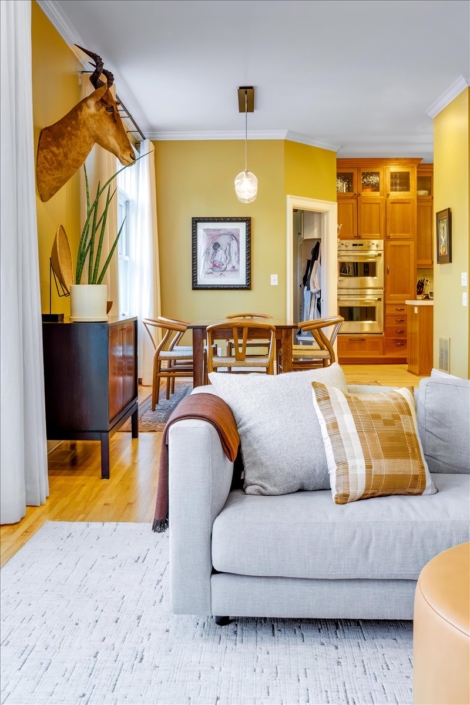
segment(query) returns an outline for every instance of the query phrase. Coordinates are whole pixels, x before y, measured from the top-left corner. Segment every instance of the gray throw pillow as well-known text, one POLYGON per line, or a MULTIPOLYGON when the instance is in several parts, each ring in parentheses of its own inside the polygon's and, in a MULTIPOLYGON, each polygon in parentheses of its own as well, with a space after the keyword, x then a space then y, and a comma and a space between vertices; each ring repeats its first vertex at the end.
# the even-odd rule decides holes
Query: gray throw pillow
POLYGON ((256 495, 280 495, 302 490, 315 490, 330 488, 328 469, 320 426, 312 404, 312 381, 317 381, 329 386, 337 387, 347 393, 347 383, 341 367, 335 363, 327 368, 275 375, 247 374, 249 375, 210 373, 209 378, 218 395, 222 397, 231 408, 238 426, 245 472, 244 487, 246 493, 256 495))
POLYGON ((449 375, 444 376, 433 376, 420 381, 417 409, 418 425, 418 430, 426 461, 431 472, 455 474, 470 474, 470 381, 458 379, 449 375))

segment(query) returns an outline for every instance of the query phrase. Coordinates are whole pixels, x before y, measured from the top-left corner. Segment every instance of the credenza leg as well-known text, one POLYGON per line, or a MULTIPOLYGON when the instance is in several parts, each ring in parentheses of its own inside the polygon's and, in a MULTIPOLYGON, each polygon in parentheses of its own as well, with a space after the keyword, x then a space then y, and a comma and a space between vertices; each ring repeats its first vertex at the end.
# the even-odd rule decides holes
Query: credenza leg
POLYGON ((101 479, 109 479, 110 475, 110 438, 109 433, 101 433, 101 479))
POLYGON ((131 417, 132 438, 138 438, 139 433, 138 432, 138 406, 137 406, 131 417))

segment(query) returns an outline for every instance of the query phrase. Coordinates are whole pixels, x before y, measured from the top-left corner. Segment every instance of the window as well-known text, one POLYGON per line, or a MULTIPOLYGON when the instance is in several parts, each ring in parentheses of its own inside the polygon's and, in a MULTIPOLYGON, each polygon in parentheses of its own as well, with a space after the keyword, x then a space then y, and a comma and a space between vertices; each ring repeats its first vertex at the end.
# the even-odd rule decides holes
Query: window
POLYGON ((118 228, 124 224, 118 243, 119 291, 119 315, 135 315, 135 297, 133 290, 134 263, 133 259, 134 255, 135 220, 137 193, 137 172, 134 168, 126 169, 117 176, 118 194, 118 228))
POLYGON ((118 197, 118 229, 124 224, 118 243, 119 291, 119 315, 130 315, 130 249, 131 225, 130 218, 131 202, 126 193, 119 188, 118 197))

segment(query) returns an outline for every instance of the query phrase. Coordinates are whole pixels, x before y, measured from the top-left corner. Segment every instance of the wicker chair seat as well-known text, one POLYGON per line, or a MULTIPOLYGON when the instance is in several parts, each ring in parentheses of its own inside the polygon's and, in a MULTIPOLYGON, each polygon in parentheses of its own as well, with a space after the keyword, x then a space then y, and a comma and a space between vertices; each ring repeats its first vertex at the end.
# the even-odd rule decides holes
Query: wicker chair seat
POLYGON ((221 358, 213 357, 212 364, 214 368, 223 367, 234 367, 238 368, 255 367, 267 367, 269 363, 269 356, 263 356, 248 356, 243 360, 237 360, 235 356, 226 356, 221 358))
POLYGON ((160 359, 165 360, 192 360, 193 356, 192 349, 188 349, 184 350, 180 349, 174 349, 167 351, 160 351, 159 355, 160 359))

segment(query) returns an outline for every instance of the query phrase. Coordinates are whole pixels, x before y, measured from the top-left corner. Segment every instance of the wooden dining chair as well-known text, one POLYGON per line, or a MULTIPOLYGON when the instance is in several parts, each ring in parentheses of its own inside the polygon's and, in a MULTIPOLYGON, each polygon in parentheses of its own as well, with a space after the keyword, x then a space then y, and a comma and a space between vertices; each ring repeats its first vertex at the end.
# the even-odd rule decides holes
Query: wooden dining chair
POLYGON ((186 324, 161 318, 157 319, 143 319, 143 324, 147 331, 154 347, 152 390, 152 411, 159 402, 159 387, 161 378, 167 378, 166 399, 170 398, 170 386, 169 382, 177 377, 193 377, 193 354, 192 349, 176 345, 188 328, 186 324))
MULTIPOLYGON (((176 334, 171 341, 168 347, 168 351, 179 351, 186 352, 190 351, 193 355, 193 350, 192 346, 180 346, 179 343, 184 334, 185 330, 176 334)), ((178 319, 159 316, 155 320, 170 323, 174 323, 185 326, 189 326, 189 322, 178 319)), ((175 377, 167 377, 167 399, 169 398, 168 393, 173 394, 175 391, 175 377)), ((186 360, 181 361, 177 360, 168 360, 168 366, 178 368, 179 366, 187 364, 186 360)))
MULTIPOLYGON (((316 367, 325 367, 335 362, 334 344, 338 333, 344 320, 340 315, 330 317, 302 322, 298 324, 298 328, 304 333, 311 333, 314 343, 305 345, 294 344, 292 351, 292 367, 293 371, 313 368, 316 367)), ((277 362, 282 371, 282 356, 277 362)))
POLYGON ((275 342, 276 329, 274 325, 263 321, 257 321, 251 318, 231 319, 230 323, 232 327, 231 341, 233 346, 232 350, 233 354, 219 355, 214 353, 217 349, 216 343, 218 331, 223 329, 225 332, 229 326, 227 320, 207 327, 207 372, 218 371, 222 368, 227 368, 227 372, 232 372, 233 368, 237 368, 236 373, 251 371, 245 368, 254 368, 258 371, 264 371, 268 374, 274 374, 275 342), (259 345, 267 346, 267 355, 248 355, 249 344, 257 341, 259 345))
MULTIPOLYGON (((230 314, 225 317, 228 319, 263 319, 268 320, 273 318, 270 314, 256 313, 239 313, 237 314, 230 314)), ((261 340, 257 341, 251 341, 247 345, 247 347, 254 348, 262 348, 265 356, 267 353, 268 345, 266 340, 261 340)), ((228 355, 233 356, 234 352, 234 344, 232 340, 229 340, 227 343, 228 355)))

